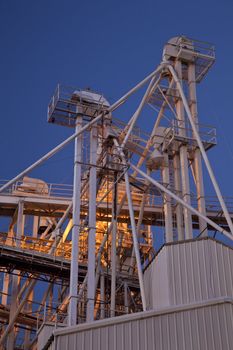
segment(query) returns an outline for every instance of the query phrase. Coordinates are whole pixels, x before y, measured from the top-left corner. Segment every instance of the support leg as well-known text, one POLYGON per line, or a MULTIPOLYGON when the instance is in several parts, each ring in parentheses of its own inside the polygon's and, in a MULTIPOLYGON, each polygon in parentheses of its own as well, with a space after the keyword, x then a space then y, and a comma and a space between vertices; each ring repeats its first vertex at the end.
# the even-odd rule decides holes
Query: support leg
POLYGON ((97 186, 96 171, 97 144, 97 127, 93 126, 90 133, 90 162, 91 164, 89 182, 89 224, 88 247, 88 269, 87 292, 87 310, 86 321, 90 322, 94 321, 94 310, 95 288, 95 252, 96 230, 96 190, 97 186))
MULTIPOLYGON (((75 141, 75 148, 74 171, 74 179, 73 202, 73 218, 72 241, 71 263, 70 280, 70 288, 69 295, 70 303, 69 301, 68 322, 69 326, 76 325, 77 321, 77 301, 78 269, 79 244, 80 222, 80 204, 81 182, 81 164, 80 164, 82 157, 82 137, 78 136, 75 141)), ((80 132, 82 125, 82 118, 77 116, 76 127, 76 133, 80 132)))

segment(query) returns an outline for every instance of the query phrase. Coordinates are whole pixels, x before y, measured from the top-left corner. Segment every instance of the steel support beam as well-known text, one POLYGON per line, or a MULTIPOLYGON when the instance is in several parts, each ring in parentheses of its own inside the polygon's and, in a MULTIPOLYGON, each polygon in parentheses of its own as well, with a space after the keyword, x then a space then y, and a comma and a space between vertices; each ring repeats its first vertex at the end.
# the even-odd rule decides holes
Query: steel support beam
POLYGON ((126 281, 124 281, 124 301, 125 313, 127 314, 129 313, 129 309, 128 294, 128 286, 126 281))
MULTIPOLYGON (((182 192, 181 189, 181 181, 180 162, 180 157, 178 153, 176 154, 175 154, 173 159, 174 177, 174 184, 175 190, 179 197, 180 197, 182 192)), ((183 212, 182 207, 180 203, 176 203, 175 214, 176 212, 176 223, 178 238, 178 240, 184 240, 185 238, 184 229, 183 216, 183 212)))
POLYGON ((78 268, 79 246, 80 223, 81 191, 81 171, 82 149, 82 137, 79 130, 82 130, 82 117, 78 115, 76 122, 76 132, 79 136, 75 140, 74 170, 74 177, 73 184, 74 182, 73 195, 73 217, 72 240, 71 263, 70 281, 69 300, 68 321, 68 325, 71 326, 76 325, 77 321, 77 297, 78 289, 77 291, 78 279, 78 268))
POLYGON ((89 225, 88 240, 88 267, 87 290, 87 310, 86 321, 90 322, 94 321, 94 315, 95 293, 95 255, 96 233, 96 197, 97 185, 96 170, 97 148, 97 140, 98 142, 97 133, 97 126, 92 126, 90 134, 90 162, 89 187, 89 220, 88 227, 89 225))
POLYGON ((115 185, 112 194, 112 230, 111 251, 111 296, 110 313, 111 317, 115 317, 116 294, 116 258, 117 260, 116 252, 116 248, 117 228, 117 176, 115 173, 114 178, 114 183, 115 185))
MULTIPOLYGON (((194 152, 194 170, 195 180, 197 192, 197 197, 198 209, 202 214, 206 216, 206 210, 205 197, 203 177, 202 164, 201 153, 199 148, 196 148, 194 152)), ((188 75, 189 97, 189 106, 192 117, 198 131, 199 131, 198 122, 197 100, 196 93, 195 65, 194 63, 189 63, 188 68, 188 75)), ((207 227, 205 221, 199 218, 199 229, 202 236, 208 234, 207 227)))
MULTIPOLYGON (((14 318, 18 305, 18 289, 20 281, 18 274, 18 271, 15 271, 15 273, 12 277, 11 296, 11 303, 10 307, 9 324, 13 321, 13 326, 10 330, 7 340, 7 350, 14 350, 15 338, 14 322, 14 318)), ((16 247, 20 247, 20 241, 22 236, 24 232, 24 217, 23 213, 24 209, 24 203, 23 201, 19 201, 18 208, 17 224, 16 239, 16 247)))
POLYGON ((101 271, 100 280, 100 304, 101 302, 100 309, 100 319, 104 319, 105 317, 105 277, 103 273, 103 271, 101 271))
POLYGON ((217 196, 221 206, 227 222, 232 235, 233 235, 233 225, 228 211, 220 190, 213 171, 206 153, 200 137, 194 121, 193 120, 192 115, 190 111, 189 106, 181 85, 177 75, 174 69, 171 65, 167 64, 167 66, 171 73, 176 83, 181 97, 190 123, 195 137, 201 153, 208 172, 213 185, 217 196))
MULTIPOLYGON (((164 196, 164 208, 165 228, 165 241, 168 242, 172 242, 173 240, 173 221, 172 214, 171 199, 169 195, 165 193, 164 196)), ((164 166, 162 168, 162 179, 163 183, 167 185, 168 187, 170 184, 169 163, 168 155, 164 154, 164 158, 165 162, 164 166)))
POLYGON ((141 295, 143 311, 146 311, 146 301, 144 285, 142 268, 141 263, 138 240, 134 214, 132 199, 131 195, 129 179, 128 174, 126 171, 125 176, 125 180, 127 197, 129 210, 130 216, 131 227, 132 231, 133 241, 136 259, 139 281, 141 295))
POLYGON ((128 123, 127 131, 123 141, 121 144, 121 147, 123 150, 126 145, 128 139, 142 110, 145 104, 152 89, 153 88, 155 89, 159 83, 159 82, 161 79, 161 77, 160 77, 156 80, 156 74, 162 70, 163 69, 162 66, 159 66, 156 73, 151 80, 143 97, 137 109, 133 115, 128 123))
MULTIPOLYGON (((179 152, 180 158, 180 165, 181 175, 182 183, 181 181, 182 191, 182 195, 183 199, 189 206, 191 202, 190 195, 189 169, 188 154, 187 145, 181 144, 179 152)), ((186 138, 186 130, 185 111, 182 99, 178 99, 176 105, 177 119, 178 117, 179 135, 182 137, 186 138)), ((192 224, 192 219, 190 211, 185 207, 183 207, 184 222, 185 232, 185 239, 191 239, 193 235, 192 224)), ((175 67, 179 81, 182 82, 182 62, 178 60, 175 64, 175 67)))
POLYGON ((27 299, 34 287, 36 282, 36 280, 31 280, 30 285, 29 283, 28 289, 25 295, 17 308, 15 313, 10 321, 5 331, 2 335, 0 339, 0 346, 4 344, 6 340, 8 340, 9 337, 8 336, 9 333, 12 329, 16 320, 22 309, 27 299))
POLYGON ((233 235, 215 223, 207 217, 206 217, 201 213, 183 200, 175 194, 169 190, 157 181, 138 168, 132 164, 130 164, 131 168, 136 171, 146 179, 147 179, 158 188, 162 191, 166 192, 168 194, 178 202, 182 204, 185 207, 191 212, 192 212, 202 219, 216 230, 222 233, 228 237, 229 239, 233 240, 233 235))

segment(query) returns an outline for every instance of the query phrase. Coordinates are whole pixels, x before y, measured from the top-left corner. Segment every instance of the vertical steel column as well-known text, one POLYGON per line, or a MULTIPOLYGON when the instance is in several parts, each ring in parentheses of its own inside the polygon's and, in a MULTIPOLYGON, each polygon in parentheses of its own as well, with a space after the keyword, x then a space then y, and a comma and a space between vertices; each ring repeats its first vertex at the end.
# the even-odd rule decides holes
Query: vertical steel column
POLYGON ((102 269, 100 279, 100 304, 101 302, 100 309, 100 319, 104 319, 105 317, 105 277, 102 269))
MULTIPOLYGON (((9 324, 11 323, 15 315, 18 305, 18 286, 19 280, 18 271, 15 271, 15 273, 12 277, 11 298, 11 302, 9 320, 9 324)), ((24 203, 23 201, 19 201, 18 206, 17 226, 16 237, 16 247, 20 247, 20 240, 23 234, 24 230, 24 217, 23 213, 24 209, 24 203)), ((14 349, 15 337, 15 333, 14 326, 9 333, 9 334, 7 338, 7 350, 12 350, 14 349)))
POLYGON ((126 281, 124 281, 124 299, 125 313, 127 314, 129 313, 129 309, 128 296, 128 286, 126 281))
MULTIPOLYGON (((7 305, 9 289, 11 277, 9 273, 5 272, 4 273, 3 279, 3 283, 2 292, 3 292, 2 297, 2 303, 3 305, 7 305)), ((17 208, 14 213, 11 224, 9 225, 8 234, 5 243, 7 245, 13 245, 14 239, 14 227, 17 220, 18 210, 17 208)))
MULTIPOLYGON (((182 186, 182 191, 183 199, 189 206, 191 202, 190 197, 190 192, 189 173, 188 154, 186 145, 182 144, 180 148, 180 164, 181 168, 182 186)), ((176 104, 176 108, 178 120, 179 130, 179 135, 185 138, 186 137, 185 122, 185 112, 182 100, 180 98, 176 104)), ((188 239, 192 238, 192 217, 190 211, 185 207, 183 207, 184 218, 185 234, 185 238, 188 239)), ((182 63, 178 60, 175 65, 176 71, 181 84, 182 84, 182 63)))
MULTIPOLYGON (((175 190, 178 196, 182 195, 181 194, 181 182, 180 163, 180 159, 179 154, 175 154, 173 159, 174 171, 174 180, 175 190)), ((176 210, 175 208, 176 216, 176 221, 178 237, 178 240, 184 240, 185 236, 184 234, 183 217, 182 207, 180 203, 176 203, 176 210)))
MULTIPOLYGON (((71 262, 70 281, 69 301, 68 320, 68 326, 76 325, 77 321, 77 297, 78 289, 77 291, 78 279, 78 267, 79 245, 80 222, 81 188, 81 172, 82 150, 82 135, 76 136, 75 143, 74 168, 73 195, 73 217, 72 240, 71 262)), ((80 131, 82 127, 82 117, 78 115, 76 122, 76 134, 80 131)))
MULTIPOLYGON (((29 313, 29 315, 32 311, 32 307, 34 295, 34 291, 32 290, 25 305, 25 311, 29 313)), ((33 221, 33 235, 32 233, 33 238, 37 238, 38 236, 39 220, 39 216, 34 216, 33 221)), ((24 342, 25 349, 28 349, 30 342, 30 337, 31 331, 30 329, 26 329, 25 331, 24 342)))
MULTIPOLYGON (((172 216, 171 199, 169 195, 165 193, 164 194, 164 206, 165 226, 165 238, 166 242, 172 242, 173 240, 173 221, 172 216)), ((165 185, 169 185, 170 183, 169 164, 168 155, 164 153, 165 164, 163 166, 161 172, 162 170, 162 180, 165 185)))
MULTIPOLYGON (((140 228, 142 223, 144 212, 144 210, 146 199, 147 194, 145 193, 143 193, 140 206, 138 219, 137 226, 137 236, 139 237, 140 232, 140 228)), ((129 270, 129 274, 131 275, 133 274, 136 261, 135 258, 135 252, 134 247, 133 247, 131 256, 129 270)), ((150 175, 150 171, 148 168, 147 171, 150 175)))
POLYGON ((114 177, 114 186, 112 198, 112 231, 111 252, 111 298, 110 313, 111 317, 115 317, 115 310, 116 290, 116 245, 117 225, 117 214, 116 216, 117 210, 117 175, 115 172, 114 177))
POLYGON ((141 263, 139 248, 137 233, 135 221, 133 206, 129 180, 128 172, 126 172, 125 175, 125 181, 128 203, 132 232, 134 247, 137 265, 139 281, 141 295, 142 301, 143 311, 146 311, 146 301, 144 285, 142 268, 141 263))
MULTIPOLYGON (((144 284, 143 277, 143 273, 141 263, 139 247, 137 233, 134 212, 132 198, 130 188, 129 178, 128 171, 126 171, 124 175, 126 189, 126 193, 128 202, 128 206, 129 210, 131 227, 132 227, 132 231, 133 241, 138 271, 139 283, 141 295, 143 310, 144 311, 146 311, 146 301, 144 284)), ((117 140, 115 139, 114 138, 114 143, 118 151, 124 165, 126 165, 126 161, 125 156, 117 140)))
POLYGON ((6 272, 4 272, 3 279, 3 285, 2 292, 3 292, 1 300, 2 300, 2 305, 6 306, 7 304, 8 295, 10 280, 10 274, 6 272))
POLYGON ((33 238, 37 238, 38 236, 39 222, 39 218, 38 216, 34 216, 33 221, 33 238))
MULTIPOLYGON (((201 151, 202 157, 207 169, 214 188, 220 204, 221 204, 221 206, 227 222, 232 235, 233 235, 233 224, 227 208, 223 198, 219 187, 214 174, 213 170, 211 166, 204 147, 193 119, 190 111, 186 97, 183 91, 182 87, 178 78, 177 79, 177 74, 174 69, 171 65, 167 65, 175 81, 182 99, 184 108, 185 108, 186 113, 192 128, 193 134, 201 151)), ((202 219, 205 219, 204 215, 202 219)))
MULTIPOLYGON (((197 193, 197 197, 198 209, 202 214, 206 216, 206 211, 205 198, 203 178, 201 154, 199 147, 196 147, 194 154, 194 170, 196 183, 197 193)), ((198 122, 197 100, 196 93, 195 67, 195 63, 189 63, 188 68, 188 75, 189 97, 189 105, 192 117, 196 125, 197 130, 199 131, 198 122)), ((207 235, 207 226, 204 220, 199 217, 199 229, 202 235, 207 235)))
POLYGON ((95 254, 96 232, 96 201, 97 181, 96 174, 97 146, 97 126, 95 125, 91 127, 90 138, 90 162, 89 187, 89 224, 88 247, 88 268, 87 291, 87 310, 86 321, 90 322, 94 321, 95 282, 95 254))

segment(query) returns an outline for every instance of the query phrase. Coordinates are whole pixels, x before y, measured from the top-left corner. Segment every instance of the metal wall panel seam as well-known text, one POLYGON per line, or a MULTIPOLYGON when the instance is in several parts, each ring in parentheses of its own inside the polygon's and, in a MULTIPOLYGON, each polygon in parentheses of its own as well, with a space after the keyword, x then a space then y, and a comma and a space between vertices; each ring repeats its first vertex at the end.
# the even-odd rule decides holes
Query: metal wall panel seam
POLYGON ((223 321, 220 326, 220 331, 224 333, 224 337, 226 344, 226 349, 229 350, 230 350, 230 344, 228 334, 228 333, 227 314, 226 316, 227 312, 227 310, 224 304, 223 306, 223 318, 222 316, 223 321))
MULTIPOLYGON (((159 342, 160 346, 159 349, 162 349, 163 343, 163 337, 162 326, 162 322, 161 318, 159 319, 158 319, 154 317, 154 321, 155 323, 159 323, 159 342)), ((155 332, 157 329, 157 327, 155 327, 155 332)))
MULTIPOLYGON (((214 281, 213 272, 214 274, 213 267, 213 262, 212 249, 211 245, 207 245, 208 253, 208 262, 210 270, 210 281, 208 291, 208 297, 210 298, 214 298, 215 293, 214 292, 214 281)), ((207 257, 206 258, 207 260, 207 257)))
POLYGON ((197 310, 194 310, 194 321, 195 325, 196 333, 197 334, 196 339, 198 343, 198 346, 196 350, 201 350, 200 341, 200 334, 198 326, 198 321, 197 310))
POLYGON ((205 289, 205 296, 204 294, 205 299, 208 299, 209 295, 208 288, 208 284, 209 286, 211 282, 210 279, 210 268, 209 261, 205 259, 208 259, 208 249, 208 245, 205 243, 208 241, 203 241, 203 248, 202 252, 203 264, 203 268, 205 272, 205 281, 204 285, 205 289))
MULTIPOLYGON (((166 262, 166 281, 167 295, 166 293, 167 301, 167 305, 171 305, 172 291, 171 287, 170 289, 171 284, 170 282, 171 278, 169 274, 169 271, 171 271, 171 262, 169 256, 169 252, 167 249, 165 252, 164 250, 166 262)), ((164 292, 162 291, 161 291, 162 293, 164 292)))
POLYGON ((228 269, 227 270, 226 265, 227 256, 229 249, 227 249, 225 253, 225 251, 223 251, 223 246, 221 246, 222 260, 222 269, 224 272, 224 277, 223 275, 225 290, 225 295, 228 295, 228 282, 227 282, 229 277, 227 276, 229 276, 228 269))
POLYGON ((214 247, 215 256, 216 266, 216 271, 215 275, 218 283, 217 282, 218 292, 219 297, 221 294, 221 278, 219 270, 220 261, 218 252, 219 250, 219 245, 215 244, 214 247))
MULTIPOLYGON (((231 268, 229 268, 231 279, 231 289, 233 292, 233 273, 231 268)), ((230 254, 230 250, 229 248, 227 257, 228 261, 229 267, 233 266, 231 263, 230 258, 231 255, 232 257, 232 254, 230 254)), ((233 260, 233 257, 232 258, 233 260)))
POLYGON ((175 350, 179 350, 178 348, 178 344, 177 329, 177 324, 176 320, 177 316, 176 314, 174 318, 174 322, 175 336, 175 350))
POLYGON ((107 330, 106 333, 106 344, 109 349, 109 330, 107 330))
POLYGON ((97 345, 98 343, 97 347, 98 345, 98 350, 101 350, 101 331, 99 328, 97 331, 97 345))
POLYGON ((221 252, 222 268, 223 277, 224 285, 223 283, 224 287, 224 295, 227 295, 227 285, 226 278, 227 280, 226 275, 225 262, 226 260, 225 253, 227 254, 228 249, 227 248, 226 252, 223 252, 223 247, 221 244, 220 248, 221 252))
POLYGON ((129 350, 133 350, 132 347, 132 325, 130 322, 129 327, 129 343, 130 345, 129 350))
POLYGON ((183 349, 185 349, 185 336, 184 325, 184 321, 183 317, 184 319, 184 315, 182 312, 181 317, 181 324, 182 328, 181 326, 182 332, 182 337, 183 349))
POLYGON ((185 280, 187 295, 187 303, 190 299, 191 300, 190 286, 192 283, 190 274, 187 272, 190 271, 188 264, 188 261, 190 264, 190 257, 187 256, 188 248, 187 246, 185 250, 184 248, 184 262, 185 260, 184 266, 184 270, 185 280), (188 284, 188 280, 189 278, 189 282, 188 284))
POLYGON ((162 343, 163 345, 162 350, 163 348, 166 349, 167 342, 167 338, 164 325, 167 315, 163 316, 165 317, 162 317, 160 321, 161 321, 161 325, 162 339, 162 343), (165 331, 165 336, 164 334, 165 331))
POLYGON ((114 336, 113 345, 114 346, 113 349, 116 350, 117 350, 117 344, 116 329, 116 325, 114 325, 113 328, 113 338, 114 336))
POLYGON ((198 292, 199 290, 198 296, 198 300, 202 300, 202 290, 201 286, 202 286, 201 280, 201 276, 199 260, 199 255, 198 242, 194 242, 195 246, 196 256, 196 265, 197 271, 198 287, 198 292))
POLYGON ((73 339, 74 337, 73 345, 74 343, 73 348, 76 349, 77 349, 77 338, 75 333, 73 339))
POLYGON ((191 318, 191 314, 190 311, 187 315, 188 321, 187 319, 188 323, 189 327, 188 326, 189 330, 189 334, 191 349, 195 350, 194 349, 196 348, 193 346, 193 339, 192 332, 193 326, 191 318))
MULTIPOLYGON (((183 286, 183 281, 181 267, 183 267, 183 264, 181 264, 181 254, 182 250, 181 246, 177 245, 177 251, 174 251, 174 254, 176 254, 178 259, 178 267, 176 266, 176 270, 178 268, 179 284, 177 283, 176 282, 176 287, 178 287, 178 289, 177 294, 181 296, 180 301, 178 304, 180 304, 184 303, 184 291, 185 293, 183 286)), ((178 281, 176 278, 175 281, 175 282, 178 281)))
POLYGON ((172 263, 172 262, 168 253, 168 249, 166 252, 166 262, 167 260, 166 266, 166 270, 167 280, 166 280, 168 291, 167 292, 167 299, 168 297, 167 304, 170 305, 171 305, 172 301, 171 302, 172 296, 172 292, 171 288, 168 287, 169 286, 171 286, 170 280, 171 280, 169 273, 170 270, 171 272, 173 268, 172 263))
POLYGON ((169 281, 170 279, 172 283, 170 283, 171 287, 171 297, 169 301, 169 305, 174 305, 176 302, 177 298, 176 294, 175 281, 175 269, 174 258, 173 254, 169 254, 169 257, 167 258, 171 259, 171 263, 172 269, 170 270, 169 277, 169 281))
POLYGON ((215 335, 218 333, 218 339, 220 344, 222 344, 222 348, 225 350, 225 349, 223 341, 222 334, 220 326, 220 318, 222 318, 222 311, 223 313, 222 306, 221 308, 220 306, 218 311, 218 307, 215 306, 212 311, 213 314, 215 314, 215 317, 213 318, 213 322, 215 325, 216 330, 215 335))
MULTIPOLYGON (((203 322, 198 322, 199 333, 202 334, 200 333, 202 332, 203 336, 203 337, 199 339, 203 339, 204 337, 205 343, 205 348, 208 349, 208 345, 207 332, 207 327, 205 317, 205 316, 203 308, 200 312, 199 318, 200 317, 202 321, 203 322), (204 329, 203 333, 202 331, 204 329), (201 332, 199 331, 201 330, 201 332)), ((198 311, 197 312, 198 314, 198 311)))
POLYGON ((147 330, 147 320, 144 320, 144 335, 145 333, 144 342, 145 340, 144 345, 144 349, 148 350, 146 349, 148 349, 147 339, 148 337, 147 330))
POLYGON ((223 348, 226 349, 227 349, 228 345, 227 347, 226 332, 226 331, 224 315, 225 312, 224 307, 221 307, 221 312, 217 314, 220 316, 216 318, 217 320, 220 335, 222 344, 223 344, 223 348))
POLYGON ((224 269, 226 272, 226 276, 228 276, 228 278, 226 278, 226 294, 227 296, 229 292, 229 296, 230 295, 233 289, 232 286, 232 282, 231 269, 229 263, 229 249, 228 249, 225 255, 224 262, 224 269))
POLYGON ((65 340, 65 347, 66 345, 65 349, 69 349, 69 337, 66 337, 65 340))
MULTIPOLYGON (((208 315, 209 313, 209 320, 208 324, 211 332, 211 337, 210 337, 212 341, 211 347, 213 350, 222 350, 217 348, 218 349, 216 349, 215 345, 216 345, 215 337, 215 333, 213 327, 213 319, 212 315, 211 308, 208 308, 207 313, 208 315)), ((203 311, 204 313, 204 310, 203 311)), ((208 333, 207 334, 208 336, 208 333)))
POLYGON ((125 347, 125 336, 126 334, 124 329, 124 325, 122 323, 121 328, 122 326, 122 332, 121 343, 122 341, 121 345, 121 349, 124 349, 125 347))
POLYGON ((54 336, 65 334, 65 335, 92 329, 109 326, 113 324, 124 323, 129 321, 140 320, 152 317, 158 317, 166 314, 170 314, 184 311, 189 310, 207 307, 211 307, 212 305, 229 303, 233 304, 233 297, 220 297, 212 299, 205 301, 193 302, 189 304, 183 305, 176 305, 171 307, 167 307, 150 311, 141 312, 130 315, 124 316, 115 317, 115 318, 98 321, 96 321, 90 324, 68 327, 54 332, 54 336))
POLYGON ((136 320, 136 325, 137 333, 136 331, 137 335, 137 350, 141 350, 140 347, 140 338, 139 334, 140 336, 139 325, 139 320, 136 320))
POLYGON ((201 241, 201 243, 199 247, 198 259, 200 278, 200 291, 201 299, 204 300, 208 297, 205 295, 205 291, 207 288, 206 271, 204 267, 205 263, 205 259, 203 256, 204 246, 206 241, 201 241))
MULTIPOLYGON (((120 340, 127 337, 124 331, 124 324, 118 323, 101 329, 105 330, 102 336, 115 328, 119 330, 118 337, 116 331, 115 335, 119 340, 116 350, 133 350, 138 349, 149 350, 153 349, 174 350, 201 350, 205 349, 218 350, 227 350, 229 340, 224 338, 231 336, 233 326, 232 319, 233 309, 232 300, 226 303, 221 302, 209 304, 207 302, 203 307, 199 307, 180 310, 176 312, 162 314, 150 313, 150 318, 128 319, 129 330, 133 326, 134 332, 131 332, 131 347, 125 347, 125 343, 120 340), (227 322, 228 328, 225 327, 226 313, 227 311, 232 322, 227 322), (133 348, 132 346, 132 336, 136 341, 133 348), (204 335, 208 336, 208 344, 207 342, 204 335), (149 348, 149 340, 153 340, 149 348), (140 336, 139 343, 136 333, 140 336), (222 326, 225 332, 220 331, 222 326), (221 318, 223 322, 219 322, 221 318)), ((77 338, 77 345, 81 344, 78 339, 82 340, 84 332, 86 336, 86 340, 83 350, 96 350, 97 339, 100 329, 88 330, 85 329, 79 333, 79 338, 77 338), (92 344, 89 343, 90 335, 92 336, 92 344)), ((58 340, 59 345, 58 350, 70 349, 79 350, 73 347, 74 343, 71 338, 76 334, 62 334, 58 340), (64 347, 65 344, 70 347, 64 347)), ((105 342, 100 350, 104 350, 115 349, 110 343, 105 342)))
POLYGON ((232 330, 233 326, 233 307, 231 304, 231 312, 228 311, 230 310, 226 308, 226 304, 225 306, 226 312, 226 317, 228 312, 229 313, 229 317, 231 320, 231 322, 227 323, 229 328, 229 325, 231 325, 231 328, 232 329, 228 330, 228 335, 229 333, 231 337, 231 341, 230 344, 233 344, 233 334, 232 330))
POLYGON ((188 274, 189 268, 188 270, 188 265, 190 258, 187 257, 187 249, 189 247, 186 247, 186 249, 183 250, 184 266, 184 275, 185 279, 184 281, 186 292, 186 298, 187 304, 191 299, 191 295, 189 290, 190 282, 190 277, 191 277, 189 273, 188 274))
POLYGON ((182 273, 181 277, 182 279, 182 285, 181 287, 184 292, 183 301, 183 303, 188 303, 190 300, 190 295, 188 286, 190 283, 190 277, 187 273, 187 268, 188 260, 186 256, 187 247, 184 248, 186 249, 181 249, 180 252, 181 252, 180 257, 181 261, 182 273))
MULTIPOLYGON (((85 347, 84 342, 84 338, 85 340, 84 336, 84 332, 83 334, 82 332, 81 337, 82 350, 85 350, 84 345, 85 347)), ((76 335, 76 339, 78 336, 79 335, 76 335)))
POLYGON ((155 344, 155 321, 153 317, 152 320, 152 344, 155 344))
POLYGON ((168 340, 168 348, 171 349, 172 349, 171 340, 171 327, 170 325, 171 321, 169 317, 169 314, 166 319, 167 326, 167 330, 168 338, 167 336, 168 340))

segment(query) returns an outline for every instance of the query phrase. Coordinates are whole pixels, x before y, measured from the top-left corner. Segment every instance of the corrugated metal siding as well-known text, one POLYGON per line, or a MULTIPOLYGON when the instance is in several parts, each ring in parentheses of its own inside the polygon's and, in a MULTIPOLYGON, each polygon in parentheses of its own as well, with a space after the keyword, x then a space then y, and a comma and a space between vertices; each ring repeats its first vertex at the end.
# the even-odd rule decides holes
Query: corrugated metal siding
POLYGON ((144 277, 148 309, 154 309, 164 306, 179 305, 226 296, 233 297, 233 275, 232 271, 233 261, 233 250, 211 239, 204 239, 202 240, 184 242, 165 246, 145 272, 144 277))
POLYGON ((76 326, 71 329, 55 332, 56 344, 55 350, 62 350, 66 349, 73 350, 156 350, 231 350, 233 342, 233 307, 232 302, 219 301, 206 304, 175 308, 160 312, 157 311, 140 313, 132 316, 125 317, 118 317, 110 320, 100 321, 85 327, 81 326, 76 326))

